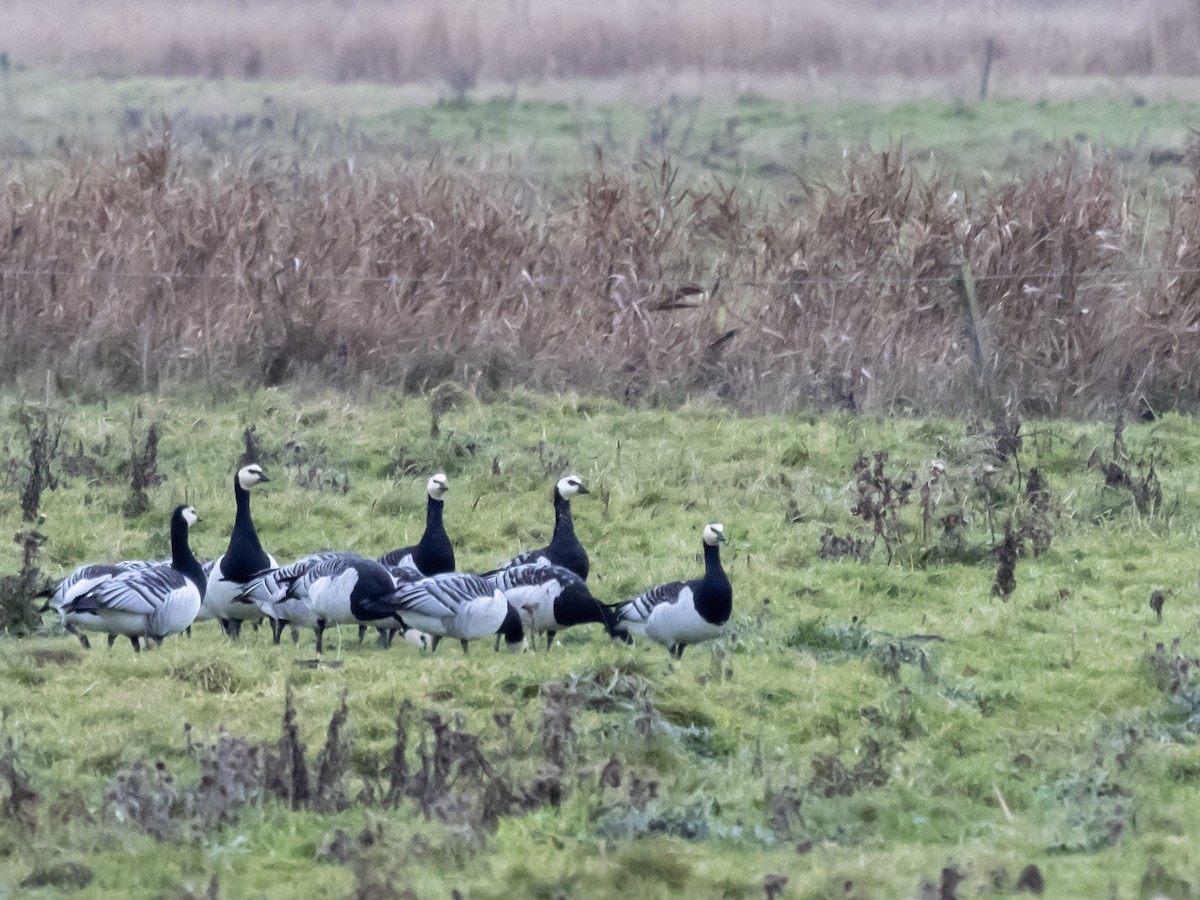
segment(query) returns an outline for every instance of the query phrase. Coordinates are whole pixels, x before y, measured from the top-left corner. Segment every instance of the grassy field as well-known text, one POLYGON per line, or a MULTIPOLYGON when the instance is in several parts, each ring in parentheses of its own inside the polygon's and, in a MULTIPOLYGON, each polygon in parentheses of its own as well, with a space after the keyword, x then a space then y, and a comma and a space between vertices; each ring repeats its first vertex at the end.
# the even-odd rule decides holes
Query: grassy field
MULTIPOLYGON (((127 644, 86 652, 52 627, 0 644, 5 746, 0 758, 0 893, 54 897, 79 884, 78 896, 294 896, 299 884, 309 896, 612 896, 770 897, 836 897, 924 896, 963 877, 958 896, 1005 896, 1043 880, 1049 897, 1190 897, 1200 878, 1194 855, 1199 693, 1193 683, 1200 428, 1178 415, 1143 424, 963 421, 836 416, 742 417, 696 402, 670 412, 579 396, 509 393, 488 404, 444 388, 434 437, 429 400, 378 391, 353 395, 278 389, 224 396, 130 396, 53 405, 50 422, 62 421, 58 489, 41 496, 41 568, 57 577, 82 561, 162 555, 170 507, 186 498, 202 515, 192 543, 202 557, 222 551, 233 515, 229 483, 251 425, 273 482, 253 500, 263 544, 283 559, 326 546, 379 553, 419 536, 427 473, 450 474, 446 521, 463 569, 483 569, 549 536, 551 482, 576 471, 593 491, 573 504, 578 531, 593 560, 592 590, 606 602, 699 570, 699 528, 723 520, 736 605, 728 636, 670 663, 662 647, 624 647, 586 630, 564 633, 555 649, 516 656, 445 646, 435 655, 333 637, 332 665, 311 669, 312 636, 274 648, 264 631, 231 645, 210 625, 136 657, 127 644), (313 798, 294 809, 236 762, 275 758, 288 691, 311 774, 313 798), (149 512, 128 517, 130 458, 155 423, 161 440, 149 512), (993 553, 1008 523, 1024 537, 1007 600, 993 553), (409 788, 393 806, 380 801, 395 774, 396 716, 406 724, 409 788), (348 714, 319 775, 318 749, 344 696, 348 714), (422 756, 445 777, 416 784, 422 756), (830 557, 856 539, 865 559, 830 557), (1165 593, 1161 623, 1149 605, 1154 590, 1165 593), (1028 492, 1035 466, 1048 494, 1028 492)), ((0 424, 6 456, 0 527, 18 532, 27 441, 10 394, 0 424)), ((12 544, 0 556, 5 573, 21 566, 12 544)))
POLYGON ((619 169, 669 156, 685 173, 787 199, 805 181, 822 182, 841 169, 846 152, 904 146, 911 156, 948 175, 960 190, 980 188, 1052 161, 1066 146, 1089 145, 1099 157, 1112 159, 1132 184, 1158 197, 1181 179, 1178 156, 1188 145, 1190 124, 1200 116, 1200 101, 1191 82, 1094 80, 1039 88, 978 103, 969 88, 898 102, 870 103, 834 97, 802 78, 749 81, 715 75, 702 80, 570 81, 510 85, 484 82, 460 98, 447 85, 434 81, 399 86, 154 78, 80 78, 41 68, 0 72, 0 160, 12 175, 52 167, 66 155, 92 150, 108 153, 167 130, 185 162, 203 172, 244 156, 287 157, 319 170, 348 155, 361 166, 396 159, 420 160, 436 154, 463 162, 468 169, 517 171, 539 187, 559 183, 592 167, 598 154, 619 169))

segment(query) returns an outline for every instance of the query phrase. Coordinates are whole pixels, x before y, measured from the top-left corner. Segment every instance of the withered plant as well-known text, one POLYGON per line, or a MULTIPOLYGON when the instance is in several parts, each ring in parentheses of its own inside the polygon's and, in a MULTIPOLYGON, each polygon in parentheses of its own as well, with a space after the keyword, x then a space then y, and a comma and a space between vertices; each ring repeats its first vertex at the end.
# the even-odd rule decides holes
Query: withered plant
POLYGON ((38 518, 41 496, 46 489, 55 490, 58 485, 55 463, 60 454, 60 446, 64 419, 60 416, 53 419, 47 409, 33 410, 23 407, 18 414, 19 421, 25 433, 28 445, 26 459, 16 461, 16 468, 23 471, 23 483, 20 490, 20 501, 24 522, 35 522, 38 518))
POLYGON ((136 436, 134 437, 130 461, 130 494, 123 507, 125 515, 131 517, 142 515, 150 509, 149 491, 159 486, 166 480, 166 476, 158 472, 158 428, 156 423, 151 423, 147 432, 144 444, 139 448, 136 436))
MULTIPOLYGON (((424 392, 450 382, 480 394, 515 383, 536 387, 578 386, 634 402, 674 402, 701 393, 749 410, 817 406, 925 412, 1004 407, 1034 415, 1139 406, 1146 411, 1200 405, 1193 256, 1200 245, 1200 170, 1174 206, 1164 235, 1138 235, 1115 169, 1076 147, 1022 179, 968 197, 937 171, 919 175, 901 148, 848 157, 842 175, 782 206, 723 185, 684 181, 669 160, 618 173, 601 162, 555 191, 536 194, 517 172, 468 170, 446 159, 361 170, 339 165, 318 171, 284 160, 227 158, 200 180, 167 137, 115 161, 72 154, 60 174, 62 191, 16 178, 0 199, 8 237, 0 246, 0 352, 0 376, 50 370, 68 382, 144 390, 170 380, 269 384, 314 377, 341 384, 364 377, 424 392), (965 266, 974 274, 974 302, 968 310, 956 285, 965 266), (1162 240, 1161 271, 1149 271, 1137 255, 1162 240)), ((434 433, 444 410, 436 402, 430 413, 434 433)))

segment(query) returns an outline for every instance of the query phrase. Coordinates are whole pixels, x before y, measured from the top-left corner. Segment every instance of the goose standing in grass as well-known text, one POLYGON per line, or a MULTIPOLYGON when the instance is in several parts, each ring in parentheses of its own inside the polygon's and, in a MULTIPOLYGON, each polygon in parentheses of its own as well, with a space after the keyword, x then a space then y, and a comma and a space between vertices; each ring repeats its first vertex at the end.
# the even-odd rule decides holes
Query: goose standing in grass
POLYGON ((529 613, 525 621, 530 622, 534 632, 545 632, 547 636, 546 647, 550 648, 558 631, 574 625, 593 623, 602 623, 610 636, 615 636, 613 630, 617 624, 616 614, 592 595, 583 579, 564 567, 543 563, 531 563, 501 570, 488 577, 490 583, 504 593, 507 600, 520 614, 529 613))
POLYGON ((249 488, 258 483, 265 483, 270 480, 259 465, 251 464, 240 469, 234 479, 236 510, 234 525, 226 552, 214 561, 211 583, 204 599, 204 605, 207 612, 220 621, 225 632, 233 639, 238 639, 243 621, 259 622, 263 616, 258 601, 265 598, 249 588, 262 583, 258 580, 262 573, 277 566, 277 561, 263 550, 251 517, 249 488))
POLYGON ((416 629, 430 636, 430 649, 435 651, 442 638, 458 639, 466 653, 469 641, 497 634, 503 636, 508 651, 517 652, 525 647, 524 628, 519 614, 508 602, 504 593, 483 576, 461 573, 446 573, 397 585, 388 599, 374 610, 376 615, 392 614, 406 631, 416 629))
POLYGON ((655 587, 636 597, 615 605, 617 622, 613 630, 624 633, 628 638, 644 636, 668 647, 673 658, 679 659, 686 646, 717 638, 722 634, 732 612, 732 591, 730 582, 720 562, 719 544, 725 541, 723 524, 712 523, 705 526, 703 533, 705 570, 702 578, 684 582, 672 582, 655 587))
POLYGON ((206 579, 201 565, 190 550, 188 539, 189 527, 199 520, 193 507, 181 505, 175 509, 171 522, 172 559, 169 565, 152 565, 129 569, 111 575, 72 597, 60 607, 65 623, 79 629, 129 637, 135 651, 140 651, 139 639, 161 641, 167 636, 181 632, 191 624, 199 611, 206 587, 206 579))
POLYGON ((425 529, 419 542, 415 545, 394 550, 379 558, 379 562, 389 569, 400 567, 414 569, 422 575, 429 576, 454 571, 455 561, 453 547, 444 527, 443 520, 444 498, 449 489, 447 475, 438 472, 427 481, 427 504, 425 529))
MULTIPOLYGON (((159 561, 129 560, 111 564, 104 563, 83 565, 78 567, 59 582, 39 612, 53 611, 58 614, 65 630, 78 638, 85 649, 90 649, 90 642, 86 635, 77 629, 74 624, 66 619, 62 609, 70 602, 108 580, 123 573, 165 564, 159 561)), ((37 596, 47 596, 44 592, 37 596)))
POLYGON ((542 561, 568 569, 585 581, 589 572, 589 561, 586 551, 575 535, 569 500, 577 494, 590 493, 578 475, 569 475, 558 481, 553 492, 555 523, 551 541, 547 546, 520 554, 502 565, 497 571, 542 561))
MULTIPOLYGON (((425 529, 419 542, 415 545, 394 550, 380 557, 378 561, 403 581, 413 580, 409 573, 416 573, 420 576, 429 576, 451 572, 455 570, 455 558, 452 544, 445 530, 443 522, 444 498, 449 489, 447 475, 438 472, 427 481, 427 504, 425 529)), ((385 647, 389 646, 396 630, 380 626, 380 638, 385 647)), ((362 624, 359 629, 359 643, 363 640, 367 626, 362 624)))
MULTIPOLYGON (((373 623, 382 619, 392 620, 387 612, 381 615, 374 613, 380 602, 391 595, 397 585, 391 574, 381 563, 351 553, 325 552, 311 556, 264 576, 264 581, 275 586, 264 606, 274 621, 301 627, 312 627, 316 633, 316 651, 319 656, 323 651, 323 634, 330 625, 373 623)), ((280 627, 275 632, 275 643, 279 642, 280 627)))

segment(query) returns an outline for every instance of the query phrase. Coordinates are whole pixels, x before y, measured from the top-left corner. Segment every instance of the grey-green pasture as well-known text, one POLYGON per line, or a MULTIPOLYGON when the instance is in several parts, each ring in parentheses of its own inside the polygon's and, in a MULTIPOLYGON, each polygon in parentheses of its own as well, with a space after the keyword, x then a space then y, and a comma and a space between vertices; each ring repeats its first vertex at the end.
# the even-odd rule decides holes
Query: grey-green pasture
MULTIPOLYGON (((253 512, 265 548, 285 560, 325 546, 376 555, 420 536, 428 474, 449 473, 446 523, 464 570, 483 570, 550 536, 552 482, 575 471, 592 490, 573 502, 577 531, 592 557, 592 591, 610 603, 662 581, 699 575, 700 528, 722 520, 735 609, 726 636, 671 663, 663 647, 612 643, 596 628, 563 632, 553 649, 511 655, 446 643, 433 655, 400 641, 388 651, 343 629, 315 669, 312 633, 273 647, 266 629, 231 644, 211 622, 139 656, 125 643, 85 651, 49 619, 31 635, 0 640, 4 741, 0 758, 0 893, 47 897, 282 896, 570 896, 813 897, 922 896, 962 877, 959 896, 1009 896, 1043 881, 1048 897, 1189 897, 1200 881, 1195 854, 1200 693, 1191 678, 1200 646, 1196 617, 1200 426, 1184 416, 1137 423, 1040 421, 1009 422, 822 415, 742 417, 699 400, 666 410, 586 397, 509 392, 486 398, 442 386, 434 436, 429 398, 379 391, 261 390, 215 398, 194 393, 51 401, 48 420, 62 423, 57 489, 42 494, 39 523, 22 523, 18 497, 29 446, 16 396, 5 396, 0 424, 6 460, 0 524, 8 535, 34 526, 46 539, 35 564, 54 577, 83 562, 164 555, 171 507, 186 500, 202 515, 192 545, 203 558, 223 551, 233 516, 231 481, 251 426, 272 482, 254 495, 253 512), (213 767, 213 746, 279 748, 288 692, 316 798, 300 804, 213 767), (130 516, 130 460, 154 423, 160 440, 149 511, 130 516), (1007 525, 1025 533, 1008 597, 999 586, 997 554, 1007 525), (413 786, 440 748, 432 721, 458 737, 441 779, 413 786), (396 718, 407 727, 408 790, 384 799, 395 776, 396 718), (347 707, 333 753, 317 758, 343 697, 347 707), (202 772, 233 780, 226 795, 204 786, 202 772), (1035 467, 1044 492, 1028 497, 1035 467), (1161 622, 1150 604, 1161 591, 1161 622)), ((6 543, 0 562, 5 575, 21 568, 18 547, 6 543)))

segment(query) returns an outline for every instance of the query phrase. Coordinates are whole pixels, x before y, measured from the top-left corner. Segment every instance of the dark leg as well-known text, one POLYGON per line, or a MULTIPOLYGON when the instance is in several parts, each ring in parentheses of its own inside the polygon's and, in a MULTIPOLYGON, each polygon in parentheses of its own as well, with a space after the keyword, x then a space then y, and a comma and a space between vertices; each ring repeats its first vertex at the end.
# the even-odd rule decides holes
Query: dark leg
POLYGON ((323 633, 326 627, 326 622, 322 619, 317 621, 316 630, 316 653, 318 658, 322 652, 323 644, 323 633))
POLYGON ((389 629, 382 627, 377 627, 377 632, 379 636, 380 645, 386 649, 391 646, 390 645, 389 629))
POLYGON ((186 635, 189 639, 192 637, 191 626, 189 625, 185 630, 186 635))
POLYGON ((130 636, 130 640, 134 649, 135 653, 140 653, 141 649, 138 637, 134 636, 130 636))
POLYGON ((468 653, 469 645, 467 640, 464 639, 459 641, 462 647, 464 654, 468 653))
POLYGON ((557 632, 553 630, 547 631, 547 636, 546 649, 549 650, 551 646, 555 639, 557 632))
MULTIPOLYGON (((365 636, 367 629, 367 625, 360 625, 358 628, 358 643, 360 647, 364 643, 365 636)), ((382 629, 380 629, 380 630, 382 634, 382 629)))
POLYGON ((107 644, 110 649, 115 643, 117 639, 117 635, 113 634, 109 634, 107 637, 107 644))
POLYGON ((277 646, 280 644, 282 632, 286 624, 286 620, 271 618, 271 625, 273 640, 273 644, 277 646))
POLYGON ((498 632, 495 639, 494 651, 499 653, 501 640, 501 636, 498 632))
POLYGON ((219 618, 218 620, 223 631, 228 637, 233 638, 231 620, 226 618, 219 618))
POLYGON ((87 637, 73 625, 69 623, 64 625, 65 631, 76 636, 80 641, 84 649, 90 649, 90 643, 87 637))
POLYGON ((431 636, 431 643, 430 652, 436 652, 438 646, 441 640, 441 636, 431 636))
POLYGON ((238 619, 229 619, 230 629, 229 633, 231 638, 236 641, 240 639, 240 633, 242 626, 242 620, 238 619))
POLYGON ((679 660, 682 656, 686 645, 681 643, 673 645, 670 649, 672 658, 679 660))

